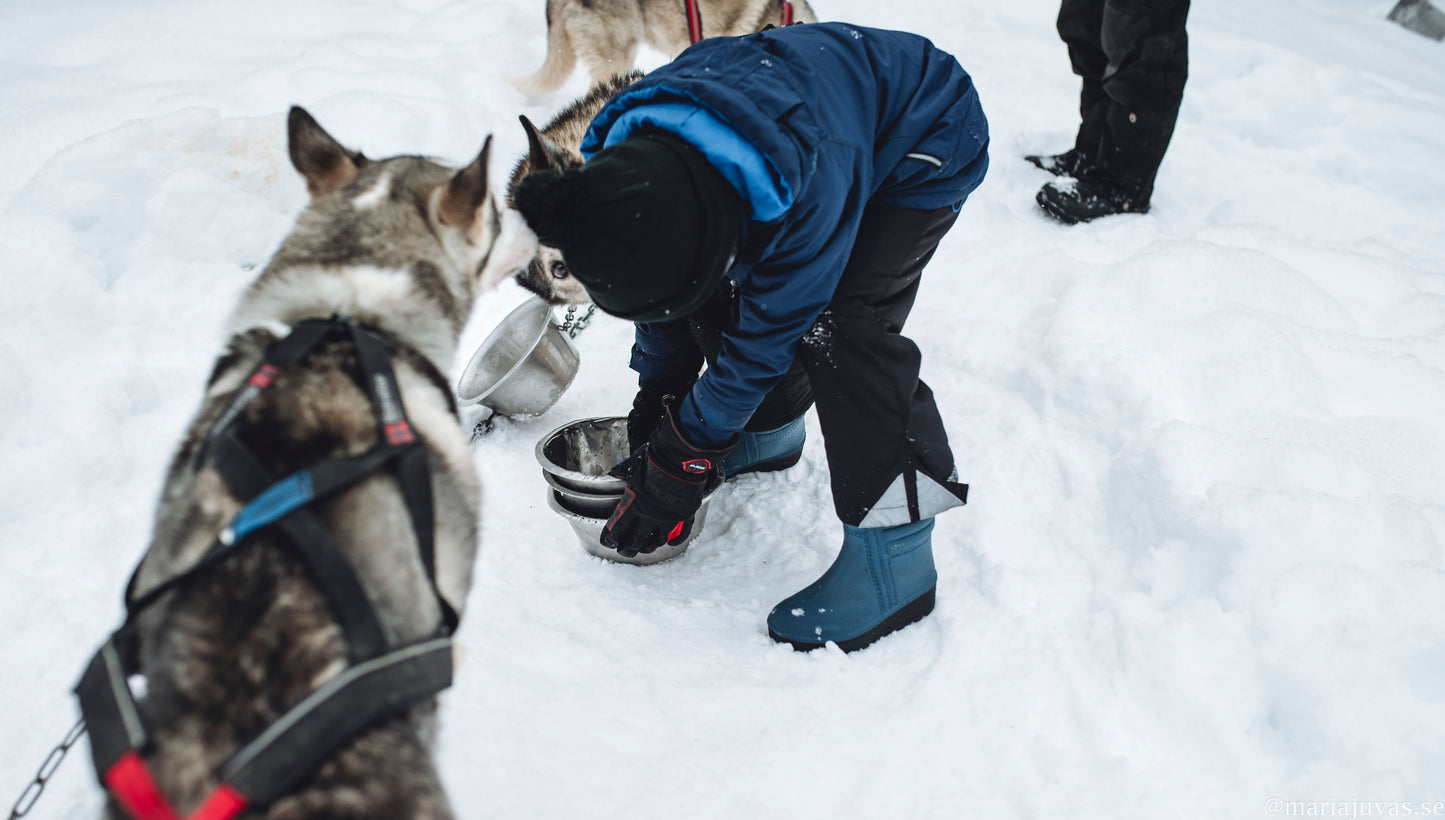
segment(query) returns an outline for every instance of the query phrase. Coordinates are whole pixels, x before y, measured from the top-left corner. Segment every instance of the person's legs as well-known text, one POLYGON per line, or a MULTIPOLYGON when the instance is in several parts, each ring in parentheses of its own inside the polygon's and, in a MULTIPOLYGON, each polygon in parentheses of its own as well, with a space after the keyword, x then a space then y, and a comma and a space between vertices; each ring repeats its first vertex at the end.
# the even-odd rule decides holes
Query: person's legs
POLYGON ((919 378, 921 353, 902 331, 917 294, 921 273, 958 215, 950 207, 927 212, 874 206, 866 210, 848 264, 832 300, 798 348, 812 388, 829 465, 836 510, 842 522, 863 527, 914 521, 959 503, 952 495, 963 491, 956 485, 937 498, 930 485, 950 482, 955 464, 931 390, 919 378))
POLYGON ((932 392, 919 378, 921 356, 916 345, 901 333, 917 294, 922 271, 958 214, 950 208, 926 212, 871 206, 864 215, 854 249, 833 299, 798 349, 815 396, 830 471, 835 508, 846 529, 843 546, 835 562, 820 579, 776 606, 767 620, 771 637, 800 649, 813 649, 833 640, 846 651, 856 650, 927 615, 933 607, 936 578, 931 551, 932 516, 964 502, 967 487, 956 482, 953 458, 932 392))
POLYGON ((1109 62, 1101 40, 1105 4, 1105 0, 1062 0, 1056 26, 1060 37, 1067 47, 1073 72, 1081 78, 1080 113, 1080 125, 1074 146, 1075 158, 1069 170, 1070 176, 1081 167, 1091 163, 1098 152, 1102 137, 1109 100, 1102 83, 1109 62))
POLYGON ((1074 147, 1060 154, 1025 156, 1026 160, 1051 173, 1061 176, 1074 176, 1098 150, 1109 99, 1103 90, 1102 79, 1109 62, 1100 41, 1105 0, 1062 0, 1056 26, 1061 40, 1066 44, 1074 73, 1081 78, 1080 111, 1080 124, 1076 137, 1074 147))
POLYGON ((1091 161, 1076 168, 1077 185, 1051 183, 1039 192, 1038 201, 1045 211, 1068 224, 1111 214, 1148 211, 1157 173, 1174 130, 1187 76, 1187 38, 1185 26, 1190 0, 1106 0, 1100 22, 1099 43, 1107 61, 1098 86, 1104 95, 1098 111, 1097 132, 1089 149, 1091 161))
POLYGON ((1188 72, 1186 21, 1190 0, 1108 0, 1104 15, 1101 41, 1109 63, 1101 86, 1109 101, 1105 118, 1105 138, 1095 164, 1099 175, 1125 188, 1143 202, 1149 201, 1156 176, 1175 127, 1188 72))

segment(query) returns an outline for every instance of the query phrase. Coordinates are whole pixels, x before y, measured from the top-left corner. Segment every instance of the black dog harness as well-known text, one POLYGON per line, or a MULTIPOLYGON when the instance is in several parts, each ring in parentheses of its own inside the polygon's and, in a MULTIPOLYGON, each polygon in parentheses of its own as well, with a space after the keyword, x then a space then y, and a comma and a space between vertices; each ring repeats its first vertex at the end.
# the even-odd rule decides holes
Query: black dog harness
POLYGON ((451 686, 453 672, 452 635, 459 619, 436 587, 432 491, 426 455, 407 420, 386 345, 375 333, 341 318, 296 323, 290 335, 274 344, 204 437, 198 461, 210 460, 234 495, 247 502, 197 562, 188 569, 136 597, 137 569, 126 589, 127 618, 91 660, 76 688, 99 780, 133 820, 180 820, 141 757, 150 742, 128 679, 140 671, 135 621, 146 608, 256 541, 248 536, 268 527, 278 530, 306 567, 310 578, 322 593, 347 642, 350 667, 307 696, 231 756, 215 773, 220 784, 187 820, 228 820, 249 807, 263 809, 295 789, 321 762, 369 726, 451 686), (296 364, 325 340, 350 337, 355 347, 364 386, 379 422, 378 445, 357 456, 332 458, 277 481, 238 438, 235 420, 269 386, 282 368, 296 364), (390 645, 351 564, 308 506, 389 467, 399 482, 429 578, 444 616, 435 636, 405 645, 390 645))

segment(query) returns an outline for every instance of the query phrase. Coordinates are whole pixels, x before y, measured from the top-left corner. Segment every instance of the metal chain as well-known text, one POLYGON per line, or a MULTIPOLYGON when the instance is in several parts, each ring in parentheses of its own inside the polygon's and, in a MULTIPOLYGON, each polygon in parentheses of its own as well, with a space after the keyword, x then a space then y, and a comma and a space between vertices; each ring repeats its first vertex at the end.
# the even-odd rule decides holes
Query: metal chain
POLYGON ((86 732, 85 722, 82 717, 67 734, 60 744, 55 747, 46 758, 34 779, 21 794, 9 816, 9 820, 16 820, 25 816, 33 807, 43 792, 49 780, 53 776, 68 752, 86 732))
POLYGON ((568 307, 562 323, 557 328, 568 335, 569 339, 575 339, 590 323, 596 311, 596 304, 589 304, 585 313, 580 318, 576 316, 580 306, 573 304, 568 307))
POLYGON ((494 410, 490 410, 489 414, 478 421, 474 426, 471 435, 470 441, 474 444, 481 440, 484 437, 494 431, 496 424, 495 420, 500 414, 494 410))

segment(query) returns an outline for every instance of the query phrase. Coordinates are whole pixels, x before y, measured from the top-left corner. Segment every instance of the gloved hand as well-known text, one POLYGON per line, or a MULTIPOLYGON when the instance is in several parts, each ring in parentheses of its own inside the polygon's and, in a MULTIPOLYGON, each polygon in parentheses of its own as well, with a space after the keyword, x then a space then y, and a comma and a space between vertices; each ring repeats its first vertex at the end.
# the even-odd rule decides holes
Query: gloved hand
POLYGON ((679 403, 690 391, 697 378, 697 374, 691 374, 667 378, 641 381, 630 412, 627 418, 627 426, 630 454, 636 454, 652 436, 664 414, 664 398, 674 396, 679 403))
POLYGON ((699 448, 688 442, 679 429, 672 404, 664 401, 662 418, 645 444, 612 472, 627 481, 623 497, 601 534, 601 543, 625 557, 652 552, 664 544, 675 544, 686 538, 691 529, 693 518, 703 499, 723 482, 722 463, 733 447, 731 443, 719 448, 699 448))

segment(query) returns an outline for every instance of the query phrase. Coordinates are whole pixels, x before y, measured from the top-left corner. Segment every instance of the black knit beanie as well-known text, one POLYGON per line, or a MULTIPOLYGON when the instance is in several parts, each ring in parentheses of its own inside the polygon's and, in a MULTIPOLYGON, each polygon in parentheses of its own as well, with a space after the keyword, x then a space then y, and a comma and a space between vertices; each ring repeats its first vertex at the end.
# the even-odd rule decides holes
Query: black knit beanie
POLYGON ((636 322, 653 322, 686 316, 700 307, 715 290, 730 265, 739 244, 743 204, 736 191, 696 149, 670 133, 651 131, 636 134, 597 153, 581 167, 560 173, 535 172, 523 178, 512 199, 542 244, 559 248, 573 276, 585 287, 595 304, 610 314, 636 322))

